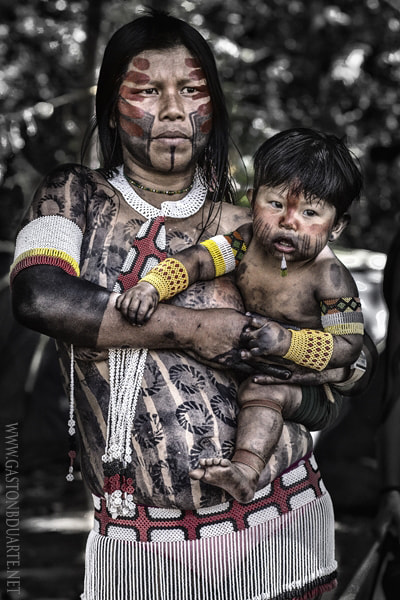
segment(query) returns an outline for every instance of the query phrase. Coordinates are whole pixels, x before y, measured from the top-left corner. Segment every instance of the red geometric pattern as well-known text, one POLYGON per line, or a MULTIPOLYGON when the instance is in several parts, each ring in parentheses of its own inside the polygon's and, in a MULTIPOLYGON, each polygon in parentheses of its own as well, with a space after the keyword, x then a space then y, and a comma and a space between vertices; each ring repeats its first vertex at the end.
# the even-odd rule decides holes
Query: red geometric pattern
POLYGON ((116 285, 120 294, 135 285, 147 271, 148 265, 152 266, 166 258, 166 253, 164 244, 159 242, 165 240, 165 229, 164 222, 165 220, 163 216, 152 218, 148 223, 148 227, 143 236, 137 235, 130 251, 131 261, 128 267, 123 268, 117 280, 116 285))
POLYGON ((36 254, 25 258, 18 262, 12 270, 10 277, 10 284, 12 284, 15 277, 22 270, 31 266, 40 265, 47 265, 54 266, 58 267, 62 269, 68 274, 73 276, 77 276, 76 270, 70 262, 59 257, 46 255, 47 254, 36 254))
POLYGON ((285 472, 264 489, 257 493, 253 501, 247 504, 241 504, 233 499, 217 506, 199 510, 157 509, 142 505, 136 505, 137 512, 134 517, 113 519, 107 509, 104 498, 100 498, 100 508, 95 510, 95 518, 98 524, 98 534, 107 535, 109 528, 116 530, 130 530, 133 540, 147 542, 157 540, 162 541, 163 534, 167 536, 178 531, 180 539, 189 540, 199 539, 211 535, 224 535, 228 532, 243 530, 296 509, 322 495, 320 483, 321 478, 320 473, 312 458, 308 457, 285 472))
POLYGON ((225 238, 231 246, 233 254, 234 254, 236 267, 238 266, 244 255, 247 249, 246 245, 241 235, 238 231, 235 231, 224 235, 225 238))

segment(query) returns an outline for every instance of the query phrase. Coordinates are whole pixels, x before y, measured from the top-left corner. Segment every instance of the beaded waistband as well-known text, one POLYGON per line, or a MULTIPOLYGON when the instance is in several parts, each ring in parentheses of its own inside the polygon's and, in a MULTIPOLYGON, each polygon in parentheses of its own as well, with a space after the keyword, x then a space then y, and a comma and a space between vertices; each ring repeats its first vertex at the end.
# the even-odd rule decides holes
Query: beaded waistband
POLYGON ((257 492, 251 503, 241 504, 233 499, 215 506, 193 510, 182 510, 135 505, 134 516, 113 519, 106 506, 104 498, 94 497, 95 509, 95 532, 112 538, 146 542, 175 541, 191 540, 224 535, 255 526, 297 509, 313 501, 325 492, 319 470, 313 456, 304 459, 295 466, 285 472, 271 483, 257 492))

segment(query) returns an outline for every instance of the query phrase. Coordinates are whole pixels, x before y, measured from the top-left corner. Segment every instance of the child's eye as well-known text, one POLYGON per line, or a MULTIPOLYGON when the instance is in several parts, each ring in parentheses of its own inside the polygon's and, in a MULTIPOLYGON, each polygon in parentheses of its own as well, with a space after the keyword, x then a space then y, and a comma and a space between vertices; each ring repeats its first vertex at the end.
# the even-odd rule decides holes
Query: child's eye
POLYGON ((304 212, 305 215, 309 217, 313 217, 314 216, 318 214, 313 210, 311 209, 306 209, 304 212))
POLYGON ((278 201, 274 200, 273 199, 270 203, 273 208, 277 208, 278 209, 282 208, 282 203, 278 201))

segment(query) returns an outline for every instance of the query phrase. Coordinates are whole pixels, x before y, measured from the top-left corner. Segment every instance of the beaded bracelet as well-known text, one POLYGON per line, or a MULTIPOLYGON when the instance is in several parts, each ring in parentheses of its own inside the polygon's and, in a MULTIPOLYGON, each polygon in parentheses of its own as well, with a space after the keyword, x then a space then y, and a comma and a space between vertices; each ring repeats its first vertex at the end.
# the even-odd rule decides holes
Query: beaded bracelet
POLYGON ((179 261, 173 258, 167 258, 158 265, 149 271, 140 281, 145 281, 153 285, 158 292, 160 301, 168 299, 185 290, 189 284, 189 278, 188 273, 184 265, 179 261))
MULTIPOLYGON (((221 246, 224 241, 226 246, 227 244, 222 236, 219 236, 220 239, 219 242, 215 239, 212 238, 200 243, 200 245, 204 246, 208 251, 213 261, 214 266, 215 270, 215 278, 225 274, 228 271, 223 251, 221 246)), ((228 248, 229 252, 231 252, 230 246, 228 248)))
POLYGON ((291 332, 291 343, 288 352, 282 357, 295 363, 321 372, 328 364, 331 358, 333 351, 333 338, 332 334, 318 330, 306 329, 297 330, 289 329, 291 332))

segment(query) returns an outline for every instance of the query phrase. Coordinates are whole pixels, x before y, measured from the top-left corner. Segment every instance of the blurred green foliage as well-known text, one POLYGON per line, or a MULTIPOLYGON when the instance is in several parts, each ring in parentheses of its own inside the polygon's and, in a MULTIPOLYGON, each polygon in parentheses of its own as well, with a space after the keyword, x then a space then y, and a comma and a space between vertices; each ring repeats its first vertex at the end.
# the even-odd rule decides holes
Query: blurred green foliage
MULTIPOLYGON (((400 3, 395 0, 337 0, 331 3, 321 0, 180 0, 165 0, 162 7, 195 26, 209 41, 214 49, 231 116, 232 162, 240 199, 251 180, 251 156, 265 137, 285 128, 295 126, 315 127, 344 137, 360 159, 365 176, 365 187, 361 203, 352 210, 352 223, 343 239, 346 246, 386 252, 400 222, 400 89, 400 3), (241 154, 248 173, 242 167, 241 154)), ((0 191, 1 213, 7 208, 8 222, 2 222, 1 237, 12 240, 18 219, 40 177, 60 162, 80 160, 80 145, 88 118, 92 111, 93 97, 90 88, 96 82, 96 71, 106 41, 119 26, 138 15, 143 8, 138 2, 127 0, 92 1, 88 0, 32 0, 28 3, 2 0, 0 27, 0 166, 3 185, 0 191)), ((146 2, 157 7, 159 2, 146 2)))

